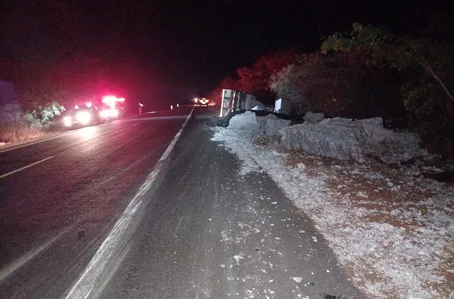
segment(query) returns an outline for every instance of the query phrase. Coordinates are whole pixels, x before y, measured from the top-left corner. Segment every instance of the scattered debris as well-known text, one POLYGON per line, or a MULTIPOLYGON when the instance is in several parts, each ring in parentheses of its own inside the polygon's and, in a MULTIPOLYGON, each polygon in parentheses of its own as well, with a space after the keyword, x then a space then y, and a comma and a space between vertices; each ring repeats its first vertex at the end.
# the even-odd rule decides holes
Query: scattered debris
POLYGON ((319 232, 323 235, 356 286, 371 298, 390 299, 449 298, 450 294, 454 294, 453 272, 454 266, 454 187, 453 182, 443 183, 430 179, 426 172, 435 173, 447 172, 451 167, 433 166, 420 159, 405 165, 387 165, 375 160, 364 159, 363 163, 359 164, 312 155, 301 151, 289 151, 276 142, 260 145, 250 142, 253 135, 229 129, 217 128, 213 140, 219 141, 242 161, 242 174, 258 171, 266 171, 270 176, 284 191, 287 197, 312 218, 319 232))
POLYGON ((302 281, 302 277, 293 277, 293 280, 297 282, 298 283, 300 283, 302 281))

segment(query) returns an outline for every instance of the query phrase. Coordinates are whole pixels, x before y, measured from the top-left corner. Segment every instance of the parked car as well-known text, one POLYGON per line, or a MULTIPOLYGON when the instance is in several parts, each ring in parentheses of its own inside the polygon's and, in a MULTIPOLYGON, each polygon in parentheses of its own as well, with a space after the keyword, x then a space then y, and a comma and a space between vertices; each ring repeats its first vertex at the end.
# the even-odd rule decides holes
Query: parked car
POLYGON ((76 105, 74 109, 67 111, 63 117, 63 122, 64 126, 69 127, 81 127, 95 125, 102 123, 102 119, 98 110, 95 106, 84 106, 80 107, 76 105))

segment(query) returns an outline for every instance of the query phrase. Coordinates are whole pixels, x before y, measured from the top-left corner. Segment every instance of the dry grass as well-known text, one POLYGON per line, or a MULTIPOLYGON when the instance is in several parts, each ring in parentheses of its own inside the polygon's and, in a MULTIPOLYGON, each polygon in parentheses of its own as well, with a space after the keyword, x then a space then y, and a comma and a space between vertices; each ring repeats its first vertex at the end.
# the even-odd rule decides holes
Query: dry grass
POLYGON ((43 131, 37 128, 30 127, 26 124, 22 122, 15 122, 13 123, 0 124, 0 143, 7 143, 23 141, 29 139, 38 137, 44 135, 43 131))

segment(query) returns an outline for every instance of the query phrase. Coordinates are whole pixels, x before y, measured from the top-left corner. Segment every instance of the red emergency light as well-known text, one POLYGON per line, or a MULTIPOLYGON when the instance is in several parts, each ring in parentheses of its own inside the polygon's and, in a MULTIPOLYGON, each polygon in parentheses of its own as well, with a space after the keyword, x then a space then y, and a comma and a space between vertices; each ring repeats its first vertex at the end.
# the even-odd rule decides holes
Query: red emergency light
POLYGON ((102 99, 102 102, 105 104, 113 104, 118 101, 117 97, 109 95, 108 96, 104 96, 102 99))

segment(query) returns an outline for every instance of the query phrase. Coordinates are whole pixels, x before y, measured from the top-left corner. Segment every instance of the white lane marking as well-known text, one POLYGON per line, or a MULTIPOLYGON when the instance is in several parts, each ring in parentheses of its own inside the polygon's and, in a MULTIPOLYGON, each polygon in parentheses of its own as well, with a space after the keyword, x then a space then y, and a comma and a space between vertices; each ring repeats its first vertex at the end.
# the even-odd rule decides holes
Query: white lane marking
POLYGON ((13 174, 26 169, 34 166, 41 163, 53 158, 55 157, 53 156, 52 156, 41 160, 28 165, 15 170, 2 175, 0 175, 0 179, 1 179, 13 174))
POLYGON ((102 282, 98 289, 94 290, 91 294, 92 298, 98 298, 103 292, 108 283, 115 273, 120 266, 122 262, 131 249, 131 245, 128 244, 124 250, 119 254, 119 258, 116 261, 116 263, 111 271, 107 274, 105 280, 104 278, 102 282))
MULTIPOLYGON (((59 233, 53 238, 36 249, 27 253, 16 261, 11 264, 0 270, 0 282, 15 271, 27 263, 40 253, 45 250, 53 243, 62 236, 85 220, 90 218, 96 211, 92 211, 91 213, 86 214, 86 217, 77 221, 66 228, 59 233)), ((138 160, 124 169, 108 178, 97 184, 92 187, 93 190, 115 178, 119 175, 138 165, 140 163, 151 156, 149 154, 144 157, 138 160)), ((92 190, 90 189, 78 195, 82 195, 92 190)))
MULTIPOLYGON (((36 249, 31 251, 27 253, 16 261, 11 264, 0 270, 0 282, 15 271, 27 263, 40 253, 45 250, 53 243, 63 235, 74 228, 80 223, 86 219, 89 219, 91 215, 95 214, 96 210, 92 212, 87 214, 84 219, 80 219, 63 230, 59 233, 53 238, 36 249)), ((138 165, 140 163, 151 156, 149 154, 144 157, 138 160, 126 168, 115 174, 103 181, 93 186, 93 190, 94 189, 102 185, 115 178, 119 175, 138 165)), ((92 190, 90 188, 87 192, 92 190)))
MULTIPOLYGON (((129 225, 132 221, 136 213, 143 204, 144 206, 143 196, 151 187, 154 181, 161 170, 163 163, 162 157, 158 162, 154 169, 148 176, 145 182, 140 188, 110 232, 93 257, 79 279, 71 289, 65 299, 86 299, 92 292, 94 287, 102 275, 107 264, 114 254, 126 234, 129 225)), ((191 116, 194 109, 192 109, 186 120, 166 150, 167 156, 174 146, 191 116)))
POLYGON ((27 253, 11 264, 3 268, 0 272, 0 282, 25 264, 45 250, 58 239, 63 236, 63 235, 69 231, 69 227, 59 233, 48 241, 36 249, 27 253))
POLYGON ((184 123, 169 146, 168 147, 160 159, 159 162, 166 160, 168 156, 173 148, 175 144, 179 138, 190 117, 192 114, 195 107, 194 106, 189 115, 189 116, 184 123))

